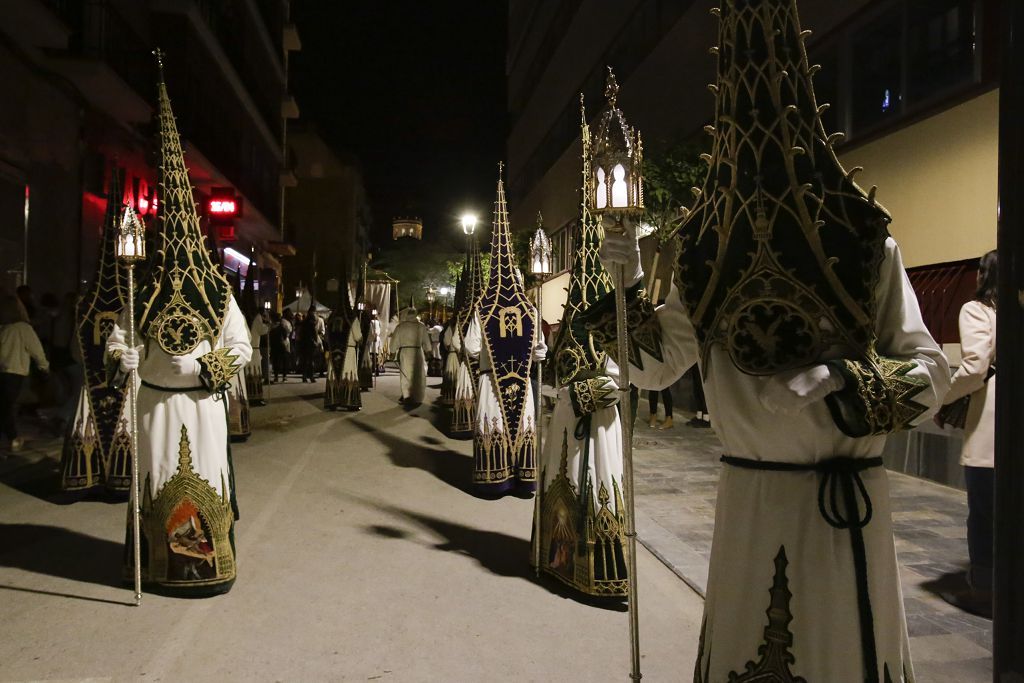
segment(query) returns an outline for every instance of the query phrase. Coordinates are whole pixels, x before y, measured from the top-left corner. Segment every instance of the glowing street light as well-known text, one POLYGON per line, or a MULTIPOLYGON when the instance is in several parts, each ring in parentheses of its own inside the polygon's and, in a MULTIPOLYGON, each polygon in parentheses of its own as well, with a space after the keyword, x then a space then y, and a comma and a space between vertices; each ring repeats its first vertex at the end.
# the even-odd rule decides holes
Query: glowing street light
POLYGON ((461 224, 463 231, 467 236, 471 236, 474 234, 477 222, 477 218, 476 215, 467 213, 461 217, 461 224))

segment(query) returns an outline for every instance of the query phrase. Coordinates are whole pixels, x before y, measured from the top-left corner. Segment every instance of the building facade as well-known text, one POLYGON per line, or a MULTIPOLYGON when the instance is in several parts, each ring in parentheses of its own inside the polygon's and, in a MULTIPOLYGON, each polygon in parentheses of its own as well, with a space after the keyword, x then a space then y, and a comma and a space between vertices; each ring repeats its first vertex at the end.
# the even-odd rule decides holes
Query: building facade
POLYGON ((356 276, 369 248, 368 232, 372 221, 361 169, 355 158, 335 151, 311 128, 290 131, 288 145, 297 184, 286 191, 286 232, 288 242, 296 247, 296 256, 288 263, 283 291, 289 294, 305 288, 329 306, 334 305, 334 295, 328 295, 327 281, 345 276, 351 279, 356 276))
POLYGON ((245 204, 231 241, 218 243, 252 255, 278 279, 280 264, 268 246, 281 241, 283 185, 291 177, 285 170, 286 124, 299 110, 288 93, 288 53, 300 47, 297 33, 289 21, 289 0, 10 0, 0 24, 0 77, 6 100, 0 111, 0 276, 7 288, 27 283, 37 292, 73 292, 92 277, 112 163, 124 174, 128 197, 148 220, 156 216, 155 111, 157 71, 152 51, 159 46, 166 54, 166 80, 200 208, 213 187, 230 188, 245 204))
MULTIPOLYGON (((931 332, 956 355, 958 307, 971 295, 977 258, 996 245, 998 108, 998 3, 992 0, 798 0, 803 27, 813 31, 807 43, 811 63, 823 67, 814 79, 819 102, 831 105, 824 115, 827 130, 846 134, 836 150, 846 168, 863 167, 857 179, 863 187, 878 186, 878 200, 894 215, 890 231, 899 243, 931 332)), ((717 43, 717 21, 710 13, 714 0, 630 0, 610 4, 595 0, 510 0, 507 66, 509 123, 507 142, 510 208, 515 218, 543 212, 554 244, 556 274, 545 287, 545 319, 559 320, 573 245, 571 235, 579 207, 579 93, 584 93, 590 120, 602 110, 606 65, 614 69, 620 85, 619 105, 645 138, 645 158, 656 158, 668 145, 682 140, 705 145, 703 129, 713 119, 713 97, 706 86, 715 78, 715 60, 708 50, 717 43)), ((952 462, 933 477, 944 481, 960 473, 952 462)), ((648 246, 643 255, 650 265, 655 251, 648 246)))

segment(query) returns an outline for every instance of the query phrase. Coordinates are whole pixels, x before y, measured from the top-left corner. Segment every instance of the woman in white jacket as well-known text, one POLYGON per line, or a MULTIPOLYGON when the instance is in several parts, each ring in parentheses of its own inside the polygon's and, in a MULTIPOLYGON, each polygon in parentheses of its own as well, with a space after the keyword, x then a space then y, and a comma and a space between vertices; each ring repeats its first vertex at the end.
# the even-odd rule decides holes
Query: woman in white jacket
POLYGON ((7 295, 0 298, 0 435, 9 438, 11 451, 16 452, 22 448, 23 440, 17 433, 15 413, 16 402, 25 379, 29 373, 31 362, 35 362, 41 372, 48 372, 49 366, 39 338, 28 321, 24 309, 16 297, 7 295))
POLYGON ((968 593, 951 597, 950 601, 968 611, 991 616, 991 606, 994 507, 993 492, 996 381, 995 376, 996 338, 997 254, 993 250, 980 259, 977 291, 974 299, 964 304, 958 317, 962 351, 962 361, 952 378, 951 388, 943 402, 947 405, 966 396, 970 396, 964 428, 964 442, 960 462, 964 466, 968 503, 967 535, 970 564, 967 578, 970 589, 968 593))

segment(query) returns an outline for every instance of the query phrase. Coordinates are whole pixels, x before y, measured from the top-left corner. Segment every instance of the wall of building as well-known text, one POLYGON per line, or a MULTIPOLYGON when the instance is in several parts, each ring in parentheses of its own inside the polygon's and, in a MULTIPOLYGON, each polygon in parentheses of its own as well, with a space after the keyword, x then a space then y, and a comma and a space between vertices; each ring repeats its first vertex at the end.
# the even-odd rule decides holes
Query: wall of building
POLYGON ((866 188, 878 185, 877 199, 893 214, 891 232, 900 245, 906 267, 911 267, 979 257, 996 246, 998 151, 998 90, 990 92, 843 154, 841 160, 847 168, 862 166, 857 182, 866 188))

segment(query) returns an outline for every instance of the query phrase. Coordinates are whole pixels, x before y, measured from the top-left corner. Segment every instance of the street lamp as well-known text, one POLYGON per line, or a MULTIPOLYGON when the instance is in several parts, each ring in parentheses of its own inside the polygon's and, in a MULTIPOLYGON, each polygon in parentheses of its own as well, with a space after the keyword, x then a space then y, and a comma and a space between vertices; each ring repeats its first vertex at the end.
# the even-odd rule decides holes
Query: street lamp
MULTIPOLYGON (((596 139, 589 155, 591 175, 587 183, 586 196, 588 208, 602 223, 606 232, 634 235, 631 226, 638 223, 644 209, 642 182, 642 144, 640 134, 627 124, 624 114, 617 106, 618 86, 613 72, 609 66, 605 92, 607 103, 598 123, 596 139)), ((621 406, 620 415, 623 439, 624 486, 626 510, 626 534, 628 542, 628 595, 632 664, 631 678, 635 681, 641 680, 638 620, 634 480, 632 454, 632 412, 629 373, 629 352, 626 313, 624 265, 614 267, 619 384, 621 406)))
MULTIPOLYGON (((128 347, 134 349, 136 345, 134 299, 135 299, 134 270, 136 263, 146 258, 145 226, 130 202, 126 204, 115 246, 115 256, 125 267, 127 271, 128 301, 128 347)), ((131 485, 131 496, 133 535, 135 604, 141 606, 141 561, 139 479, 138 462, 138 432, 136 370, 132 370, 128 375, 130 436, 132 449, 131 485)))
POLYGON ((461 218, 461 224, 463 231, 467 236, 471 236, 474 234, 477 222, 477 217, 473 214, 466 213, 461 218))
MULTIPOLYGON (((538 280, 537 289, 537 324, 543 338, 543 277, 552 273, 552 247, 551 242, 544 230, 542 215, 538 211, 537 218, 537 228, 530 242, 531 272, 538 280)), ((542 447, 542 371, 543 361, 537 361, 536 366, 537 386, 535 400, 535 436, 536 440, 535 453, 540 454, 542 447)), ((543 485, 537 487, 537 497, 535 501, 534 525, 535 571, 539 578, 541 564, 540 551, 541 492, 543 485)))
POLYGON ((436 297, 436 290, 431 286, 427 288, 426 296, 426 300, 428 304, 428 317, 433 320, 434 314, 433 305, 435 301, 436 297))

